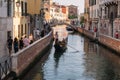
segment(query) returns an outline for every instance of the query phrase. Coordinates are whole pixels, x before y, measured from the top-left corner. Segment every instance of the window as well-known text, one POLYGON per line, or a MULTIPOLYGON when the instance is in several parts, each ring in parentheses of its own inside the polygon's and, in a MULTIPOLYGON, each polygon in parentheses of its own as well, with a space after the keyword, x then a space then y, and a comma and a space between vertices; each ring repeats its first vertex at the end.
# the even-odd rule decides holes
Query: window
POLYGON ((30 30, 30 23, 28 23, 28 35, 32 33, 30 30))
POLYGON ((7 40, 11 35, 11 31, 7 31, 7 40))
POLYGON ((104 12, 105 10, 105 15, 107 13, 107 9, 106 6, 104 12))
POLYGON ((27 36, 27 27, 25 23, 25 33, 27 36))
POLYGON ((100 10, 100 17, 102 17, 102 7, 100 10))
POLYGON ((9 18, 12 14, 12 12, 11 9, 12 11, 11 1, 9 0, 7 0, 7 14, 9 18))
POLYGON ((96 10, 94 10, 94 18, 96 18, 96 10))
POLYGON ((23 17, 24 13, 24 4, 22 0, 21 2, 21 14, 23 17))
POLYGON ((27 14, 27 2, 25 2, 21 1, 21 14, 22 16, 26 16, 27 14))
POLYGON ((18 25, 18 37, 20 38, 21 37, 20 32, 20 25, 18 25))
POLYGON ((25 2, 25 17, 27 14, 27 2, 25 2))
POLYGON ((21 36, 23 36, 23 23, 21 26, 21 36))
POLYGON ((0 7, 2 7, 2 0, 0 0, 0 7))

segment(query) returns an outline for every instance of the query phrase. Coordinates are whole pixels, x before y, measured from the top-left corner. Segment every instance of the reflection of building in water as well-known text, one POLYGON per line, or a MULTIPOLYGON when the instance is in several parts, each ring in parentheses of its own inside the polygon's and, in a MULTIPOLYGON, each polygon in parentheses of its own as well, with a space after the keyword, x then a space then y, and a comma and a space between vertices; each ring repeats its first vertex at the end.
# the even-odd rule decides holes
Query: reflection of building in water
POLYGON ((86 54, 84 60, 85 58, 85 63, 84 64, 85 68, 84 75, 88 75, 86 76, 94 78, 94 80, 113 80, 114 76, 115 77, 114 73, 115 74, 113 67, 114 66, 110 64, 112 63, 108 63, 110 62, 106 60, 106 57, 105 59, 102 55, 101 57, 99 54, 92 53, 94 54, 86 54))
POLYGON ((87 49, 89 49, 88 44, 89 46, 88 39, 84 39, 84 50, 87 54, 89 50, 87 49))
MULTIPOLYGON (((87 75, 88 77, 90 76, 91 78, 91 76, 96 80, 113 80, 115 78, 116 74, 115 75, 116 71, 114 69, 112 64, 111 61, 110 61, 106 59, 110 59, 108 57, 106 58, 107 54, 106 53, 107 50, 106 49, 104 50, 98 46, 98 45, 94 43, 89 41, 90 40, 85 38, 84 44, 84 48, 85 52, 86 52, 84 57, 85 63, 84 62, 85 70, 84 75, 87 75), (105 54, 106 56, 104 56, 105 54), (104 52, 104 55, 103 54, 104 52)), ((110 56, 111 58, 112 60, 112 56, 110 56)), ((119 73, 118 71, 117 73, 119 73)))
MULTIPOLYGON (((107 50, 103 47, 99 47, 99 53, 101 53, 101 55, 105 57, 107 60, 108 58, 108 61, 112 63, 114 66, 115 68, 116 66, 116 69, 120 67, 120 56, 116 54, 120 54, 118 53, 116 53, 110 50, 107 50)), ((119 69, 119 73, 120 75, 120 71, 119 69)), ((118 72, 118 71, 117 70, 117 72, 118 72)))
POLYGON ((97 47, 98 49, 97 45, 92 42, 90 42, 90 40, 86 38, 85 37, 84 46, 84 51, 87 53, 96 53, 97 51, 97 47))
POLYGON ((85 56, 84 55, 85 64, 84 62, 85 70, 84 75, 88 75, 88 76, 90 75, 96 79, 94 80, 112 80, 117 79, 115 80, 119 79, 118 80, 120 79, 120 74, 119 76, 120 72, 120 56, 116 55, 116 53, 111 51, 111 50, 106 49, 105 47, 95 45, 97 46, 97 53, 95 48, 95 50, 94 50, 94 46, 95 44, 90 43, 88 39, 87 41, 85 38, 85 42, 84 46, 85 45, 84 49, 86 53, 85 56), (92 54, 87 54, 87 53, 91 53, 92 52, 92 54), (95 51, 95 53, 93 53, 93 51, 95 51))
POLYGON ((90 42, 90 40, 85 38, 84 41, 85 39, 84 44, 84 49, 85 53, 84 58, 85 62, 84 64, 85 68, 84 75, 88 75, 86 76, 92 75, 90 76, 94 77, 95 80, 112 80, 117 79, 115 80, 119 79, 118 80, 120 79, 120 74, 119 76, 120 72, 120 56, 116 55, 115 52, 111 51, 112 50, 108 50, 104 47, 100 46, 99 45, 92 42, 90 42))

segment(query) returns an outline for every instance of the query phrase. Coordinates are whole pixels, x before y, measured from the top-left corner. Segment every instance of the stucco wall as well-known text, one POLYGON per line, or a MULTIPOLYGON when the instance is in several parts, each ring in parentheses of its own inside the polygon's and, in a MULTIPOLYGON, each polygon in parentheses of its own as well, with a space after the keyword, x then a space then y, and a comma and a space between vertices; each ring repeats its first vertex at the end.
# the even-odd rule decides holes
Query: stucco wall
MULTIPOLYGON (((2 4, 1 2, 0 5, 1 3, 0 8, 0 17, 6 17, 7 15, 7 2, 5 2, 2 0, 2 4)), ((1 0, 0 0, 0 1, 1 1, 1 0)))
POLYGON ((13 25, 10 23, 12 23, 11 18, 0 18, 0 57, 7 55, 8 55, 7 44, 6 46, 7 40, 7 31, 11 31, 12 29, 11 30, 11 25, 13 25), (10 26, 9 24, 10 24, 11 24, 10 26))
POLYGON ((31 23, 28 20, 29 17, 27 18, 27 16, 24 16, 24 17, 15 17, 13 18, 13 39, 16 37, 18 38, 21 38, 24 35, 28 36, 30 31, 29 31, 30 26, 28 25, 28 23, 31 23), (19 28, 18 28, 18 25, 19 25, 20 29, 21 30, 21 27, 23 25, 23 35, 22 34, 21 31, 20 32, 18 31, 19 28), (25 24, 26 24, 26 29, 25 29, 25 24), (25 30, 26 30, 26 34, 25 34, 25 30), (19 33, 18 33, 19 32, 19 33))

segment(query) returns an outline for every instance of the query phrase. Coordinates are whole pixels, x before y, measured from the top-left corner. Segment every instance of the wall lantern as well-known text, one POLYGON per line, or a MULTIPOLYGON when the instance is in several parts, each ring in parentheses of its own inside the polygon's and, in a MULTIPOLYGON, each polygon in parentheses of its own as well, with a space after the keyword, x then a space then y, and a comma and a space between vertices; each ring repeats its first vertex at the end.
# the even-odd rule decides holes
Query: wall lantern
POLYGON ((17 12, 18 17, 19 16, 19 12, 20 2, 19 0, 16 2, 17 12))
POLYGON ((20 7, 20 1, 19 0, 16 2, 16 6, 19 7, 20 7))

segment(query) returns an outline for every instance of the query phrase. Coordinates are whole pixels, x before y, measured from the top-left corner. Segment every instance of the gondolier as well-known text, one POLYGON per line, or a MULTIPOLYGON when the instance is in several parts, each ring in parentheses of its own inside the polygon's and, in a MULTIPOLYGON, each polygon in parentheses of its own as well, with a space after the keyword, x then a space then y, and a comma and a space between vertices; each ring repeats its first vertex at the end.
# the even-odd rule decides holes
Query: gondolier
POLYGON ((55 41, 54 48, 55 46, 55 51, 58 52, 63 52, 67 49, 67 45, 66 47, 67 43, 65 39, 64 39, 61 41, 60 42, 57 38, 55 41))
POLYGON ((55 35, 55 39, 58 39, 58 32, 56 32, 55 35))

